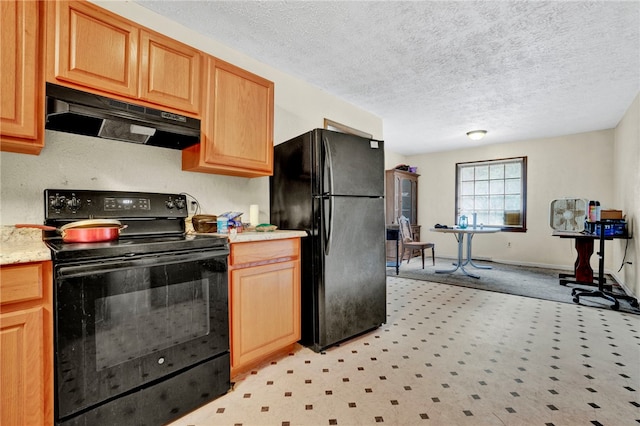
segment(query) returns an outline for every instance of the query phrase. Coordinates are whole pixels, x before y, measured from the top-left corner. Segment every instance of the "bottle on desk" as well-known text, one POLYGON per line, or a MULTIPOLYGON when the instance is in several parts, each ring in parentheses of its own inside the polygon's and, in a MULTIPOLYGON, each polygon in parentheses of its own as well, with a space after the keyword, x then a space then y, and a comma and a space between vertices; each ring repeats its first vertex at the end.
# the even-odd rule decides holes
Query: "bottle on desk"
POLYGON ((600 202, 598 201, 591 200, 589 202, 588 217, 588 221, 591 222, 596 222, 600 220, 600 212, 601 208, 600 206, 600 202))
POLYGON ((587 217, 585 223, 585 230, 589 233, 594 234, 596 231, 596 222, 599 222, 601 218, 601 209, 599 201, 591 200, 588 205, 587 217))
POLYGON ((463 215, 459 217, 458 227, 461 229, 466 229, 468 225, 468 221, 467 216, 463 215))

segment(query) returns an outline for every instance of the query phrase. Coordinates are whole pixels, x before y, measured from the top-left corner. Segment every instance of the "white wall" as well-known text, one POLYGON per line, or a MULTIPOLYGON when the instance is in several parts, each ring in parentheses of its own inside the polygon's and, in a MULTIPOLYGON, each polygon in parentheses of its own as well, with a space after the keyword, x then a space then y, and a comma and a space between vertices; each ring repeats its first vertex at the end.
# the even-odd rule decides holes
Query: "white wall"
MULTIPOLYGON (((527 182, 527 233, 505 232, 474 237, 473 252, 477 257, 508 263, 571 268, 575 259, 574 240, 553 237, 549 222, 549 206, 551 201, 558 198, 571 197, 599 200, 603 207, 616 207, 611 189, 613 185, 613 158, 614 130, 599 131, 553 138, 474 147, 473 141, 467 149, 408 157, 411 164, 416 165, 421 176, 419 182, 419 222, 422 226, 421 239, 435 242, 438 255, 455 257, 458 249, 452 235, 432 233, 427 230, 436 223, 453 225, 455 220, 455 167, 457 162, 477 161, 524 156, 528 159, 527 182)), ((592 256, 592 266, 597 269, 597 256, 592 256)), ((607 265, 612 265, 609 257, 607 265)))
POLYGON ((385 170, 392 169, 401 164, 407 164, 407 157, 403 156, 403 155, 392 152, 385 148, 385 170))
MULTIPOLYGON (((44 148, 39 156, 0 152, 0 224, 7 225, 18 223, 42 223, 44 219, 43 192, 46 188, 100 189, 164 192, 188 192, 199 200, 205 213, 217 214, 229 210, 248 212, 249 204, 258 204, 260 208, 260 222, 267 222, 269 210, 268 178, 251 179, 182 171, 180 151, 105 140, 46 130, 44 148)), ((322 127, 326 118, 371 134, 378 139, 382 139, 382 119, 298 79, 291 77, 156 14, 135 3, 124 1, 102 1, 95 3, 118 14, 164 34, 271 80, 275 82, 274 143, 279 143, 312 129, 322 127)))
POLYGON ((204 212, 216 214, 231 210, 248 212, 249 204, 259 204, 261 211, 261 219, 268 220, 268 182, 266 178, 250 179, 186 172, 181 171, 181 151, 106 140, 58 132, 46 131, 46 145, 39 156, 8 153, 0 153, 1 171, 0 213, 3 226, 18 223, 42 223, 44 219, 43 192, 44 188, 65 189, 103 189, 177 193, 185 191, 200 200, 204 212))
POLYGON ((613 189, 615 206, 626 214, 627 223, 634 238, 628 241, 616 240, 611 243, 613 250, 609 251, 613 256, 613 271, 618 281, 624 283, 636 296, 640 296, 640 267, 638 263, 640 259, 640 241, 638 237, 640 218, 640 94, 638 94, 615 130, 614 161, 613 175, 614 181, 613 189), (621 271, 617 272, 624 261, 624 266, 621 271))

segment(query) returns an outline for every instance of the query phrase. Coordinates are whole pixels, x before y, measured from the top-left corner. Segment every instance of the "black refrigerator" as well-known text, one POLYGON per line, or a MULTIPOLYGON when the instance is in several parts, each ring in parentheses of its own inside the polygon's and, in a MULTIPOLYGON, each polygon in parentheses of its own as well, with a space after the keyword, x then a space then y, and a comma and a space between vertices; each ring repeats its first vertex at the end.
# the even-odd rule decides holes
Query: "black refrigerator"
POLYGON ((320 129, 315 129, 274 147, 274 172, 270 180, 270 222, 282 229, 307 231, 307 237, 302 238, 301 343, 317 352, 379 326, 386 321, 386 288, 384 190, 384 149, 382 141, 320 129))

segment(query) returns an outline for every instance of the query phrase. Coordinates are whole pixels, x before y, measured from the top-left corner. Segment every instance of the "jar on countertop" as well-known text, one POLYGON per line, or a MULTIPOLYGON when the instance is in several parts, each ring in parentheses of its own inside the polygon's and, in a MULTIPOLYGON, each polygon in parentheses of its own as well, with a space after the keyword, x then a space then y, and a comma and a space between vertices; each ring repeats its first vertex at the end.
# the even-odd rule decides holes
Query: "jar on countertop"
POLYGON ((228 218, 223 216, 218 216, 217 219, 217 232, 221 234, 226 234, 229 232, 228 225, 228 218))

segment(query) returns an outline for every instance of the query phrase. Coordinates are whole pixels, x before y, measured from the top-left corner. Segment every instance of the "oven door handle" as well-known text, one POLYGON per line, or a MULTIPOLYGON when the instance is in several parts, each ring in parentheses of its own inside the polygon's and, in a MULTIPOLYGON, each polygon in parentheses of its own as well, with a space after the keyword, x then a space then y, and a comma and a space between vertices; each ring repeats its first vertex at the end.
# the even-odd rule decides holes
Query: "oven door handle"
POLYGON ((115 259, 81 264, 69 265, 61 265, 57 267, 56 276, 66 278, 105 273, 143 267, 167 265, 181 263, 188 263, 212 259, 221 257, 225 257, 225 264, 227 261, 226 257, 230 254, 227 248, 222 250, 211 250, 199 252, 191 252, 183 254, 136 255, 129 257, 122 257, 115 259))

